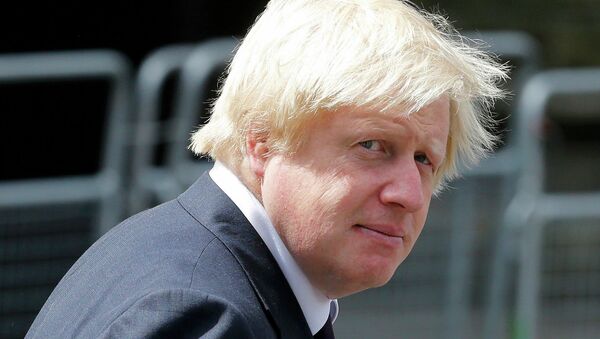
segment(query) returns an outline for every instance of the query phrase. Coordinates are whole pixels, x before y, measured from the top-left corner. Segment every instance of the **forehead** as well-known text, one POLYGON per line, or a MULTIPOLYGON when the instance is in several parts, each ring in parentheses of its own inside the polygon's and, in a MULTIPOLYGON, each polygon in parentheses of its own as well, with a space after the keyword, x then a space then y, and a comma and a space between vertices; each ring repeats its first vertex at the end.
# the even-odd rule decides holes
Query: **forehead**
POLYGON ((411 123, 427 136, 442 136, 446 139, 449 133, 450 115, 450 101, 448 97, 444 96, 434 101, 417 111, 410 114, 402 114, 392 117, 392 120, 396 123, 403 123, 401 122, 411 123))
POLYGON ((348 127, 360 129, 388 129, 391 131, 396 131, 401 135, 405 135, 403 131, 408 132, 416 137, 434 138, 439 139, 447 139, 449 131, 450 117, 450 101, 447 96, 443 96, 414 112, 407 112, 404 107, 398 107, 389 109, 382 111, 372 108, 350 107, 344 107, 329 113, 325 120, 328 120, 338 127, 348 127))

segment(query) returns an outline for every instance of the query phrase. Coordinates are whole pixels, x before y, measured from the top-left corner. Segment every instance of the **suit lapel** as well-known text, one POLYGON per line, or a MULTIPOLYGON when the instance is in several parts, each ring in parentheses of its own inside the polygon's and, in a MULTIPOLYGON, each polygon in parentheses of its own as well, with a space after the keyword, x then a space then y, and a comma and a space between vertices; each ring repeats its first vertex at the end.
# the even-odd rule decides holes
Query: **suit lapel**
POLYGON ((254 289, 267 315, 282 338, 313 338, 300 307, 289 285, 277 263, 260 237, 252 226, 237 207, 221 189, 213 182, 208 173, 204 173, 191 187, 178 198, 183 207, 198 221, 218 237, 236 258, 254 289))

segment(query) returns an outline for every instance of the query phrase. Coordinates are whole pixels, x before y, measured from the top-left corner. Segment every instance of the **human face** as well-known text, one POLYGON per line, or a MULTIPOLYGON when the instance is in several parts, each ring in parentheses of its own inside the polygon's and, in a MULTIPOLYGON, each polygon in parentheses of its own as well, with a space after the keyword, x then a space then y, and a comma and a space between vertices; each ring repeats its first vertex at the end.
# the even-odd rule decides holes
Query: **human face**
POLYGON ((341 297, 369 288, 385 284, 412 249, 424 225, 434 185, 434 173, 444 160, 449 130, 449 99, 443 97, 407 117, 400 112, 396 116, 372 110, 345 108, 326 113, 307 130, 306 139, 298 151, 291 154, 270 154, 264 164, 263 179, 260 190, 262 202, 276 229, 290 252, 313 284, 331 298, 341 297))

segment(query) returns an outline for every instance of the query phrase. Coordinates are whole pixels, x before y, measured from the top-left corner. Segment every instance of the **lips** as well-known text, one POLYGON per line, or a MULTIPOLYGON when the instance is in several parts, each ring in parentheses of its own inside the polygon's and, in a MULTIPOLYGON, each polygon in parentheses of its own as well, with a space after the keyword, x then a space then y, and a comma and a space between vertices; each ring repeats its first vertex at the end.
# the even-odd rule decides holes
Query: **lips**
POLYGON ((405 236, 401 229, 387 226, 377 225, 368 225, 356 224, 352 229, 364 239, 375 243, 379 249, 386 248, 391 249, 395 251, 401 248, 405 245, 405 236))
POLYGON ((380 234, 384 236, 395 238, 399 238, 404 239, 404 233, 401 228, 397 226, 379 225, 368 225, 356 224, 355 226, 369 230, 380 234))

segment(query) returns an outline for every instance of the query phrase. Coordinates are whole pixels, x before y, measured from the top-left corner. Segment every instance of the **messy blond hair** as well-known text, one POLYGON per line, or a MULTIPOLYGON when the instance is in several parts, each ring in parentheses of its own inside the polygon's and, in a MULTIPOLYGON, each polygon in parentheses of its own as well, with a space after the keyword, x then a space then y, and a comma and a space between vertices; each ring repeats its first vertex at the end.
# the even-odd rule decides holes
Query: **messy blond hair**
POLYGON ((443 95, 448 95, 451 103, 450 131, 446 159, 438 171, 438 186, 456 175, 458 162, 474 163, 493 147, 495 139, 485 128, 492 123, 489 110, 495 99, 503 95, 497 84, 506 77, 506 69, 487 54, 474 47, 454 30, 444 17, 417 9, 410 2, 394 0, 272 0, 245 37, 228 69, 228 75, 214 104, 209 122, 193 134, 190 147, 196 154, 204 154, 224 162, 235 169, 244 157, 246 135, 250 130, 268 135, 271 150, 293 152, 301 144, 303 132, 310 121, 314 121, 317 116, 344 106, 366 107, 385 112, 402 106, 408 116, 443 95))

